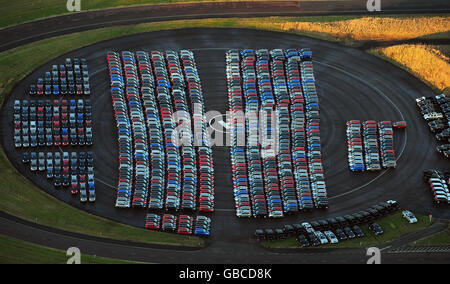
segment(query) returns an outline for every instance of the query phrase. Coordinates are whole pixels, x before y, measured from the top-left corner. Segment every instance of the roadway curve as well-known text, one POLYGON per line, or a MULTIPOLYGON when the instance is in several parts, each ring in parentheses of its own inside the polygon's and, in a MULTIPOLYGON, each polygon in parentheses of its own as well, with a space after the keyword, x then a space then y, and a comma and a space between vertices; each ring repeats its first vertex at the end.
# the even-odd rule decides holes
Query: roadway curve
MULTIPOLYGON (((246 17, 279 16, 331 15, 355 15, 364 14, 371 15, 375 14, 367 11, 365 0, 309 0, 307 1, 272 1, 214 2, 171 4, 137 6, 90 11, 70 14, 46 18, 5 28, 0 30, 0 52, 9 49, 41 39, 74 32, 110 26, 182 19, 192 19, 222 17, 246 17)), ((450 13, 450 5, 448 1, 442 0, 430 0, 426 1, 416 0, 382 0, 381 5, 381 11, 376 13, 381 14, 443 13, 450 13)))
MULTIPOLYGON (((449 209, 432 206, 431 198, 421 180, 421 170, 428 167, 446 168, 449 163, 434 151, 435 143, 417 112, 414 102, 415 97, 433 95, 432 91, 424 84, 408 73, 387 62, 361 51, 324 41, 283 33, 242 29, 223 29, 201 28, 145 33, 106 41, 74 51, 49 62, 36 70, 17 85, 4 105, 0 117, 2 133, 1 142, 13 165, 28 178, 45 191, 76 207, 107 218, 137 226, 142 226, 145 212, 138 210, 117 210, 112 206, 115 193, 108 185, 116 184, 117 162, 116 141, 116 134, 108 88, 108 78, 105 69, 105 52, 110 49, 123 50, 145 50, 190 49, 194 51, 204 91, 207 110, 215 110, 224 113, 227 109, 224 53, 227 48, 299 48, 307 46, 314 50, 315 72, 321 101, 325 168, 329 190, 331 207, 328 212, 320 211, 280 220, 237 220, 234 216, 228 149, 218 146, 214 150, 216 177, 216 211, 213 215, 214 234, 208 247, 185 256, 185 252, 151 249, 152 253, 141 251, 142 246, 102 244, 87 237, 50 232, 55 243, 44 243, 49 246, 58 248, 80 244, 86 253, 121 258, 143 260, 139 255, 152 262, 230 262, 289 263, 306 261, 323 262, 364 261, 365 255, 362 250, 328 251, 325 260, 323 253, 313 254, 309 251, 284 254, 269 252, 257 246, 250 237, 256 227, 278 227, 284 224, 326 216, 335 216, 362 210, 375 203, 389 199, 398 200, 403 207, 425 214, 431 212, 437 217, 450 218, 449 209), (12 146, 12 100, 23 96, 28 85, 53 64, 62 63, 65 57, 86 57, 92 74, 95 132, 93 149, 95 153, 98 199, 95 205, 82 206, 65 191, 55 191, 42 176, 33 174, 20 162, 20 155, 12 146), (396 136, 399 165, 398 169, 375 173, 355 174, 348 171, 346 158, 345 123, 349 119, 408 120, 409 126, 406 133, 398 132, 396 136)), ((3 217, 0 231, 5 234, 43 244, 49 232, 25 223, 18 225, 16 221, 3 217)), ((394 257, 403 257, 409 262, 424 260, 400 254, 394 257)))
MULTIPOLYGON (((57 230, 6 216, 0 214, 1 233, 13 237, 40 245, 65 251, 70 247, 78 247, 83 254, 93 255, 141 262, 189 264, 267 264, 322 264, 329 263, 352 264, 358 263, 363 264, 367 262, 368 258, 364 249, 311 249, 277 250, 265 250, 256 243, 245 244, 239 243, 232 244, 221 242, 200 250, 176 250, 164 248, 156 248, 143 244, 136 244, 95 237, 86 236, 57 230)), ((441 264, 450 262, 450 253, 446 252, 420 253, 421 252, 394 253, 389 251, 391 244, 381 247, 381 263, 386 264, 411 263, 424 264, 441 264)), ((430 235, 446 226, 439 224, 421 234, 421 237, 430 235)), ((178 274, 178 270, 166 275, 175 278, 178 274)), ((392 244, 392 248, 399 247, 392 244)), ((273 278, 280 276, 276 274, 273 278)))

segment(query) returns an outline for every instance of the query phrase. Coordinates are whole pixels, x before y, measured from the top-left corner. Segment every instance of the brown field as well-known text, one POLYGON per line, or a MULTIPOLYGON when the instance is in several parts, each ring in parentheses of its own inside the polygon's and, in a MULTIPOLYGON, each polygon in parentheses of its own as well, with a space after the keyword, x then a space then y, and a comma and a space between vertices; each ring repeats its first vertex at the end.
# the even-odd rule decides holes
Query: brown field
POLYGON ((440 33, 450 31, 450 17, 445 17, 438 16, 434 17, 402 17, 398 18, 388 17, 363 17, 363 18, 329 22, 304 22, 300 21, 292 22, 279 22, 274 24, 279 26, 283 30, 289 30, 310 31, 323 33, 327 33, 333 36, 341 38, 350 38, 354 40, 381 40, 385 41, 392 40, 402 40, 420 37, 426 35, 440 33))
POLYGON ((432 46, 422 45, 409 45, 405 44, 403 45, 398 45, 377 49, 383 54, 410 69, 420 77, 427 81, 442 91, 450 89, 450 58, 445 55, 438 49, 432 46))

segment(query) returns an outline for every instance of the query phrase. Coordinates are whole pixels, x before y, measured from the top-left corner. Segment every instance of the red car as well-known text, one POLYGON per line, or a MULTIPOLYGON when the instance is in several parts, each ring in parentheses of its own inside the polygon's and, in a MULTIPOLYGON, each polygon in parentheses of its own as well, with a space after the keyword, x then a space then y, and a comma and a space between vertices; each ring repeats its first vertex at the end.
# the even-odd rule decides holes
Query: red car
POLYGON ((145 228, 150 229, 160 229, 161 218, 159 215, 153 214, 147 214, 146 219, 145 228))
POLYGON ((175 231, 176 229, 176 227, 177 217, 173 215, 169 214, 164 214, 162 218, 162 230, 167 231, 175 231))
POLYGON ((397 121, 399 122, 395 122, 393 125, 394 128, 406 128, 407 126, 407 122, 405 121, 397 121))
POLYGON ((74 195, 78 194, 78 182, 73 180, 71 184, 71 194, 74 195))
POLYGON ((186 215, 180 215, 179 217, 179 221, 177 233, 179 234, 188 235, 192 234, 193 224, 193 217, 186 215))

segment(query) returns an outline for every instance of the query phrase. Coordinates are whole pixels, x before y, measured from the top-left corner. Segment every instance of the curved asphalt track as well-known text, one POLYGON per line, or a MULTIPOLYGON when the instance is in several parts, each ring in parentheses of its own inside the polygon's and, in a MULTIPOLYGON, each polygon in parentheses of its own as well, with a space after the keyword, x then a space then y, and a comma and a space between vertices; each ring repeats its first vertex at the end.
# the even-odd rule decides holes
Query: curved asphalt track
MULTIPOLYGON (((263 263, 342 262, 360 262, 367 259, 363 250, 324 250, 319 253, 308 251, 283 254, 265 250, 255 244, 250 235, 259 227, 279 227, 285 224, 323 217, 342 215, 364 209, 373 204, 390 199, 398 200, 403 207, 425 214, 432 212, 434 216, 449 219, 450 215, 448 208, 432 206, 431 197, 421 178, 421 170, 431 167, 448 169, 448 161, 436 153, 434 139, 419 116, 414 101, 416 97, 433 95, 432 91, 424 84, 408 73, 382 60, 361 51, 324 41, 283 33, 242 29, 224 29, 202 28, 145 33, 106 41, 74 51, 49 62, 36 70, 15 87, 1 112, 1 142, 14 166, 43 190, 76 207, 107 218, 137 226, 143 226, 145 212, 137 209, 119 210, 113 207, 115 192, 109 185, 115 186, 117 177, 117 157, 116 132, 108 87, 109 78, 106 71, 105 54, 106 50, 147 50, 190 49, 194 52, 202 83, 207 110, 214 110, 224 113, 228 109, 226 93, 225 66, 224 53, 229 48, 293 48, 309 47, 313 49, 315 74, 321 102, 322 136, 325 172, 330 195, 330 209, 277 220, 240 220, 235 217, 228 149, 224 147, 214 147, 214 155, 216 178, 216 212, 212 215, 214 233, 207 248, 189 253, 172 250, 136 247, 131 245, 105 243, 67 233, 61 234, 5 218, 0 218, 1 233, 53 247, 64 249, 73 245, 79 246, 83 253, 153 262, 263 263), (82 205, 66 191, 53 189, 42 174, 34 174, 20 162, 20 153, 14 149, 12 135, 12 107, 14 99, 24 98, 24 92, 33 81, 53 64, 62 63, 65 57, 85 57, 90 67, 94 118, 94 145, 97 185, 97 203, 82 205), (409 125, 406 132, 397 131, 395 135, 399 164, 396 170, 390 170, 373 173, 353 173, 348 170, 345 130, 345 122, 352 119, 396 120, 405 119, 409 125)), ((409 258, 414 254, 396 254, 388 256, 396 261, 418 262, 427 260, 431 255, 409 258)), ((432 258, 437 262, 448 262, 448 253, 432 258)))
MULTIPOLYGON (((9 49, 28 43, 50 37, 91 29, 106 27, 110 26, 183 19, 192 19, 222 17, 250 17, 273 16, 339 15, 363 15, 386 14, 443 13, 450 13, 450 3, 445 0, 381 0, 381 12, 367 12, 366 0, 309 0, 307 1, 269 1, 213 2, 172 4, 149 5, 107 9, 75 13, 51 17, 0 29, 0 52, 9 49)), ((60 5, 66 5, 63 0, 60 5)))

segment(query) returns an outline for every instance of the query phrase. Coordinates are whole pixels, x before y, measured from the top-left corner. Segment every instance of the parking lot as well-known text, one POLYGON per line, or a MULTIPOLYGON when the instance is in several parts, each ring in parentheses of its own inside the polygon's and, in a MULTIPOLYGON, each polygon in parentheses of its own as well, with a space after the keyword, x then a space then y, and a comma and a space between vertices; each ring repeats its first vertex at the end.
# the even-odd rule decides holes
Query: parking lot
POLYGON ((216 110, 224 114, 228 109, 225 54, 228 49, 262 48, 273 49, 277 48, 308 47, 314 51, 314 71, 321 109, 321 137, 324 169, 330 206, 329 211, 315 211, 278 220, 239 220, 235 216, 229 149, 225 147, 213 147, 215 177, 215 212, 212 218, 212 240, 247 242, 257 227, 276 227, 325 216, 329 217, 348 214, 389 199, 397 200, 400 205, 424 214, 432 212, 435 217, 450 218, 448 209, 432 206, 432 199, 420 173, 427 168, 448 169, 446 158, 437 153, 435 140, 417 112, 414 100, 421 96, 433 96, 433 92, 417 79, 390 64, 363 52, 322 41, 288 34, 238 29, 188 29, 186 30, 154 32, 107 41, 75 51, 38 68, 16 86, 1 112, 2 130, 2 143, 9 158, 14 166, 43 190, 76 207, 107 218, 140 227, 144 226, 146 211, 132 208, 126 211, 114 208, 116 193, 119 161, 118 154, 117 129, 109 89, 110 81, 106 67, 105 55, 108 50, 175 50, 188 49, 194 52, 204 93, 206 110, 216 110), (15 99, 22 99, 24 92, 32 82, 52 65, 62 63, 67 56, 85 58, 89 64, 93 127, 94 135, 92 149, 95 158, 96 204, 81 204, 66 192, 56 191, 44 176, 34 174, 22 164, 20 153, 14 150, 12 111, 15 99), (348 167, 345 122, 356 118, 361 120, 392 121, 406 120, 408 124, 406 132, 395 133, 395 150, 401 167, 362 174, 349 171, 348 167))
POLYGON ((80 202, 95 202, 96 198, 95 190, 94 163, 93 153, 89 149, 93 142, 92 115, 92 105, 89 99, 90 91, 89 73, 86 60, 77 58, 66 58, 63 64, 54 64, 38 77, 27 89, 22 99, 14 100, 13 112, 14 140, 15 151, 21 155, 23 165, 28 166, 30 171, 38 175, 43 172, 49 183, 53 185, 55 190, 64 189, 69 192, 74 198, 79 196, 80 202))

